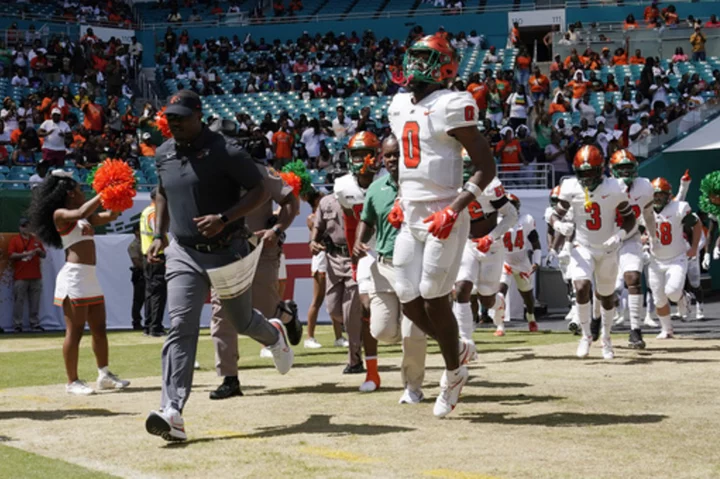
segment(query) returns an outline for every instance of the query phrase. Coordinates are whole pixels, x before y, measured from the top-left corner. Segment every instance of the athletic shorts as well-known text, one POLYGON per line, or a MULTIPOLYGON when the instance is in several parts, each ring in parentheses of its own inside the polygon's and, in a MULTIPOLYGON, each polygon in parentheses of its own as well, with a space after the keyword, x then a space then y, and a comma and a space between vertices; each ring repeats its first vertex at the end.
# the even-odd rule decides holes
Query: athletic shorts
POLYGON ((278 280, 287 280, 287 276, 286 259, 284 252, 280 257, 280 262, 278 274, 278 280))
POLYGON ((327 259, 325 251, 321 251, 321 252, 317 254, 312 256, 311 263, 311 274, 315 276, 315 273, 327 273, 327 259))
POLYGON ((667 260, 661 260, 653 258, 648 268, 648 283, 653 295, 656 308, 662 307, 668 304, 668 301, 678 302, 683 292, 686 276, 688 269, 688 259, 685 252, 675 258, 667 260))
POLYGON ((64 300, 69 297, 72 306, 86 306, 104 303, 104 296, 96 275, 96 266, 66 262, 57 275, 54 297, 54 304, 62 307, 64 300))
POLYGON ((495 242, 487 253, 481 253, 477 248, 474 241, 467 239, 463 251, 460 268, 457 279, 458 282, 465 281, 473 283, 476 287, 479 295, 484 296, 490 296, 495 294, 499 291, 504 262, 505 252, 504 248, 500 242, 495 242))
POLYGON ((612 250, 608 250, 592 248, 576 243, 571 251, 570 265, 569 265, 571 277, 573 281, 579 281, 583 280, 594 281, 597 294, 601 296, 609 296, 614 293, 618 272, 618 249, 612 250))
POLYGON ((534 276, 529 274, 532 270, 532 266, 528 258, 527 261, 523 262, 525 264, 513 264, 506 262, 503 265, 502 276, 501 274, 500 283, 510 286, 510 277, 513 277, 518 290, 522 292, 532 291, 534 288, 534 276), (525 273, 522 276, 521 273, 525 273))
POLYGON ((643 251, 642 244, 640 240, 640 235, 638 234, 624 241, 620 247, 619 254, 619 269, 621 274, 623 275, 627 272, 642 272, 643 268, 643 251))

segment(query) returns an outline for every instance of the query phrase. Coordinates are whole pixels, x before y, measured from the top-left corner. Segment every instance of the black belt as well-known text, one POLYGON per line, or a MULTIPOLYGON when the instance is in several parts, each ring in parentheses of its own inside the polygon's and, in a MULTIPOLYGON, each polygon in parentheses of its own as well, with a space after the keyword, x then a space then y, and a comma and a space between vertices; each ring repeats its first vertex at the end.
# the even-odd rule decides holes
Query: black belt
POLYGON ((392 256, 384 255, 378 255, 377 262, 381 263, 386 265, 393 266, 393 258, 392 256))
POLYGON ((326 243, 326 250, 327 254, 335 255, 339 255, 349 257, 350 255, 349 249, 347 245, 337 245, 333 243, 326 243))
POLYGON ((187 248, 193 249, 200 252, 206 253, 210 253, 221 250, 226 249, 233 243, 233 237, 228 239, 213 243, 195 243, 178 239, 178 243, 183 246, 187 248))

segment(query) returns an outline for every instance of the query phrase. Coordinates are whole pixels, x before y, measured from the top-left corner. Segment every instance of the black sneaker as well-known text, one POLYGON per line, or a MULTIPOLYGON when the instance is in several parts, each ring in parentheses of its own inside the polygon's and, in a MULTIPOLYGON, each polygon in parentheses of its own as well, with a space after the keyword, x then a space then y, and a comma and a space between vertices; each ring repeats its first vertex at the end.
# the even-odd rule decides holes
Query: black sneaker
POLYGON ((303 326, 298 317, 298 311, 297 304, 291 300, 287 300, 279 303, 276 310, 276 317, 280 318, 284 314, 290 315, 292 319, 287 323, 283 324, 285 325, 289 343, 294 346, 299 344, 302 338, 303 326))
POLYGON ((139 322, 133 322, 132 327, 133 330, 135 331, 139 331, 143 330, 142 324, 139 322))
POLYGON ((361 374, 366 372, 365 368, 363 366, 362 362, 353 366, 347 365, 345 369, 343 370, 343 374, 361 374))
POLYGON ((21 326, 17 326, 15 327, 14 328, 14 332, 19 334, 23 332, 23 330, 21 326))
POLYGON ((5 332, 3 328, 0 327, 0 334, 3 334, 5 332))
POLYGON ((153 337, 162 337, 166 335, 166 331, 163 329, 159 330, 153 331, 149 334, 153 337))
POLYGON ((236 396, 243 396, 240 386, 240 382, 236 376, 228 376, 230 377, 225 377, 223 382, 215 391, 211 391, 209 395, 211 400, 218 400, 225 399, 236 396))
POLYGON ((577 323, 571 322, 568 325, 568 330, 574 334, 572 335, 580 335, 581 330, 580 326, 577 323))
POLYGON ((33 331, 31 332, 45 332, 45 330, 42 326, 38 325, 37 326, 33 326, 31 330, 33 331))
POLYGON ((597 319, 593 318, 590 325, 591 333, 593 342, 595 342, 599 340, 601 329, 601 319, 597 319))
POLYGON ((632 329, 629 334, 629 341, 628 345, 630 349, 645 349, 646 345, 642 337, 642 333, 640 329, 632 329))

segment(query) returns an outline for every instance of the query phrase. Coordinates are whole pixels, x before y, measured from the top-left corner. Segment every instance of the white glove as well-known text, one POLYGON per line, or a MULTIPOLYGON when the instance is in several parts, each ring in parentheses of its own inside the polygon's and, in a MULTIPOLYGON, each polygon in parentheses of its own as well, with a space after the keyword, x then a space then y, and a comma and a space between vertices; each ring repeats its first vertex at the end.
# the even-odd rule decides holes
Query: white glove
POLYGON ((627 232, 623 229, 621 229, 609 239, 602 245, 607 249, 614 249, 618 248, 627 236, 627 232))
POLYGON ((558 258, 558 254, 554 249, 550 249, 547 254, 545 262, 547 267, 553 268, 557 269, 558 258))
POLYGON ((720 260, 720 246, 718 246, 716 245, 713 250, 713 260, 720 260))
POLYGON ((553 225, 553 229, 557 232, 566 237, 571 237, 574 231, 574 224, 570 222, 556 221, 553 225))
POLYGON ((710 267, 711 258, 710 254, 706 252, 703 257, 702 264, 702 268, 707 271, 710 267))

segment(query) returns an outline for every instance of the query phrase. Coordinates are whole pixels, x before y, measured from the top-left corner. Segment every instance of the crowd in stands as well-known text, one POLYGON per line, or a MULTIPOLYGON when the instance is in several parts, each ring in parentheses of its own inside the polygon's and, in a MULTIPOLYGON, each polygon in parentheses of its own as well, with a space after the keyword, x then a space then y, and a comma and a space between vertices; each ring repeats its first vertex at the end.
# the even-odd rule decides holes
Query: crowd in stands
POLYGON ((34 16, 49 20, 72 23, 102 25, 123 28, 132 28, 134 24, 131 3, 121 0, 22 0, 14 3, 17 8, 17 14, 30 18, 34 16))

